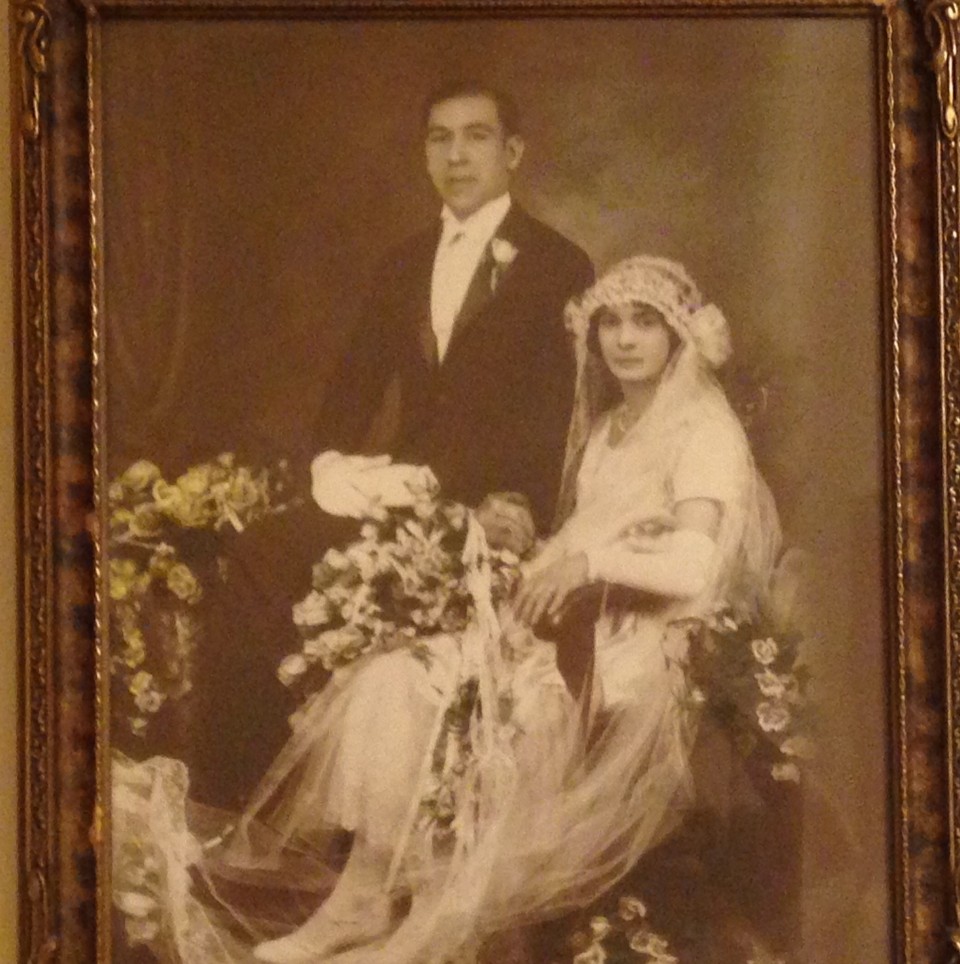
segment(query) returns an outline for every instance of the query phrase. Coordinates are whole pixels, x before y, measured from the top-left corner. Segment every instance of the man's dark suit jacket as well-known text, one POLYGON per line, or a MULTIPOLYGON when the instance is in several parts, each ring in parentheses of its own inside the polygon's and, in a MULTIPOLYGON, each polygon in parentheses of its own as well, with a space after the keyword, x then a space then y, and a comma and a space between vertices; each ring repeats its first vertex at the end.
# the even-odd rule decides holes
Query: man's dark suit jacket
MULTIPOLYGON (((563 305, 593 282, 592 264, 579 248, 514 205, 494 236, 510 242, 517 252, 510 266, 496 267, 487 249, 470 286, 442 363, 438 363, 430 316, 431 279, 440 226, 416 236, 386 259, 372 281, 373 294, 324 401, 311 451, 301 453, 304 465, 322 450, 392 454, 394 460, 431 466, 445 496, 475 507, 490 491, 518 491, 528 496, 539 530, 546 531, 552 520, 574 390, 574 352, 563 323, 563 305)), ((228 579, 211 594, 207 618, 208 638, 198 654, 196 705, 197 740, 192 749, 191 776, 195 799, 233 808, 248 794, 289 735, 287 716, 293 707, 275 675, 280 660, 300 647, 290 607, 310 590, 311 568, 328 547, 356 535, 357 522, 326 515, 309 498, 305 506, 262 521, 225 546, 228 579)))
POLYGON ((430 314, 431 279, 440 226, 415 236, 386 259, 372 281, 375 290, 338 374, 327 393, 316 436, 316 450, 387 452, 396 460, 430 465, 447 497, 475 506, 489 492, 510 490, 524 493, 530 499, 539 530, 544 531, 552 520, 575 381, 572 345, 563 323, 563 306, 593 281, 593 268, 583 251, 513 204, 494 236, 514 246, 516 257, 507 267, 495 265, 488 246, 469 288, 443 361, 438 364, 430 314))

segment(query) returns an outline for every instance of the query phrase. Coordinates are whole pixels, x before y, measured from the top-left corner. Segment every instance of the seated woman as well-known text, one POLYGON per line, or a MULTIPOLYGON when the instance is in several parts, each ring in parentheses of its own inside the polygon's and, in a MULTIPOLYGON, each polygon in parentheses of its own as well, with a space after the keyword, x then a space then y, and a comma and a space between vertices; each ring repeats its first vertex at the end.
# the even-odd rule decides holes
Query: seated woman
POLYGON ((427 662, 406 649, 362 659, 337 674, 296 719, 293 736, 265 777, 223 860, 235 866, 279 869, 292 849, 329 859, 322 868, 333 888, 321 906, 294 932, 254 947, 257 961, 409 964, 469 959, 490 935, 584 906, 608 889, 680 821, 693 793, 688 754, 696 732, 697 710, 687 691, 682 666, 688 621, 728 606, 749 614, 765 590, 780 538, 775 511, 754 465, 745 435, 713 373, 731 354, 727 324, 678 263, 636 256, 614 267, 567 310, 578 356, 577 406, 571 427, 564 487, 573 511, 527 567, 518 591, 498 612, 478 604, 473 632, 483 653, 506 642, 516 658, 503 660, 479 682, 481 710, 464 723, 473 737, 471 765, 451 800, 453 840, 425 842, 418 820, 441 717, 463 673, 467 641, 443 636, 425 642, 433 657, 427 662), (571 618, 592 591, 595 601, 585 633, 570 634, 571 618), (346 830, 353 838, 347 861, 336 867, 333 855, 346 830), (508 725, 492 708, 510 705, 508 725))

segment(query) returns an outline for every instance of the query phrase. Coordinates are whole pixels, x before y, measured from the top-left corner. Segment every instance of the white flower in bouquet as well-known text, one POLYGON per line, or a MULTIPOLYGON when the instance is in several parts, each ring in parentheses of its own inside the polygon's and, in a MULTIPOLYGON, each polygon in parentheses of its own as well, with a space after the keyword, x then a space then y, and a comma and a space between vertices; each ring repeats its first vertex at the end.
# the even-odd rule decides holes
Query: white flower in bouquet
POLYGON ((131 678, 129 684, 129 689, 132 694, 136 696, 147 691, 152 688, 154 683, 153 676, 148 672, 144 671, 140 671, 131 678))
POLYGON ((772 638, 752 640, 751 647, 754 656, 757 662, 764 666, 769 666, 775 661, 779 653, 779 648, 776 641, 772 638))
POLYGON ((763 696, 769 699, 782 699, 786 693, 786 688, 783 678, 768 668, 760 673, 756 673, 755 676, 759 689, 763 696))
POLYGON ((643 901, 631 895, 625 895, 620 897, 618 904, 618 914, 620 918, 626 921, 630 921, 639 918, 645 918, 647 914, 647 908, 643 901))
POLYGON ((149 943, 155 940, 159 934, 160 930, 159 922, 153 919, 146 919, 126 918, 125 923, 125 929, 129 943, 133 945, 144 943, 149 943))
POLYGON ((115 892, 113 899, 114 903, 122 913, 130 917, 139 918, 145 918, 159 909, 157 901, 148 895, 138 891, 115 892))
POLYGON ((191 570, 182 563, 177 563, 171 567, 167 575, 167 586, 178 598, 190 604, 194 604, 199 601, 202 595, 202 590, 198 581, 191 570))
POLYGON ((312 590, 308 595, 293 606, 293 621, 298 626, 321 626, 329 622, 333 614, 328 598, 316 590, 312 590))
POLYGON ((308 661, 302 653, 295 653, 289 655, 283 659, 277 670, 277 677, 284 686, 291 686, 308 670, 308 661))
POLYGON ((810 760, 814 758, 816 754, 816 745, 811 738, 800 735, 796 735, 786 739, 781 745, 781 751, 784 755, 798 758, 804 760, 810 760))
POLYGON ((164 542, 160 542, 156 546, 150 558, 148 565, 149 570, 152 576, 157 577, 166 577, 172 567, 176 561, 176 549, 172 546, 164 542))
POLYGON ((356 626, 345 626, 326 631, 305 641, 303 645, 303 653, 308 661, 320 661, 325 669, 332 670, 351 661, 364 652, 370 645, 368 638, 356 626))
POLYGON ((135 561, 131 559, 110 559, 109 572, 109 592, 111 600, 118 602, 126 600, 143 592, 149 583, 149 575, 143 572, 135 561))
POLYGON ((353 622, 361 624, 368 623, 379 614, 379 610, 373 598, 373 588, 368 584, 362 584, 355 587, 347 600, 341 607, 341 615, 348 622, 353 622))
POLYGON ((199 499, 205 496, 213 483, 213 468, 207 464, 201 464, 190 468, 177 479, 176 486, 185 497, 199 499))
POLYGON ((249 468, 241 467, 227 484, 225 495, 225 503, 236 512, 248 512, 254 508, 266 502, 266 490, 265 479, 255 479, 249 468))
POLYGON ((590 930, 594 940, 599 942, 604 940, 612 931, 612 926, 610 922, 606 917, 600 916, 594 916, 590 922, 590 930))
POLYGON ((761 729, 765 732, 781 732, 789 725, 791 718, 789 710, 781 704, 766 702, 762 702, 757 706, 756 713, 761 729))
POLYGON ((159 508, 174 521, 180 525, 189 528, 199 528, 208 523, 208 516, 203 499, 204 491, 200 489, 201 481, 194 472, 189 479, 186 487, 180 487, 183 477, 173 486, 161 479, 156 482, 153 489, 154 500, 159 508))
POLYGON ((142 632, 135 623, 122 628, 123 650, 120 658, 124 665, 131 669, 135 669, 146 660, 146 642, 142 632))
POLYGON ((593 944, 584 951, 576 955, 573 960, 573 964, 604 964, 607 960, 607 954, 604 948, 599 944, 593 944))
POLYGON ((338 571, 346 571, 351 568, 351 564, 345 553, 335 548, 330 548, 325 553, 321 561, 331 568, 338 571))
POLYGON ((794 762, 788 762, 786 763, 774 763, 771 769, 771 774, 774 780, 780 782, 788 782, 801 783, 801 776, 799 768, 794 762))
MULTIPOLYGON (((160 469, 152 462, 145 460, 140 460, 130 465, 122 474, 115 484, 120 488, 119 498, 123 497, 124 491, 134 494, 141 494, 150 489, 161 476, 160 469)), ((114 493, 112 485, 110 492, 112 500, 114 493)))
POLYGON ((137 707, 141 712, 150 714, 155 713, 160 709, 164 701, 164 697, 162 693, 154 689, 151 689, 135 694, 135 703, 137 707))
POLYGON ((661 936, 649 930, 642 928, 633 934, 629 940, 629 946, 633 951, 653 957, 658 963, 678 960, 670 954, 668 942, 661 936))
POLYGON ((148 503, 144 503, 135 507, 132 514, 127 523, 131 535, 139 539, 150 539, 155 538, 160 534, 163 523, 163 515, 155 505, 148 503))
POLYGON ((387 555, 382 547, 373 542, 363 541, 351 545, 345 550, 344 555, 356 570, 362 582, 368 582, 384 571, 389 564, 387 555))

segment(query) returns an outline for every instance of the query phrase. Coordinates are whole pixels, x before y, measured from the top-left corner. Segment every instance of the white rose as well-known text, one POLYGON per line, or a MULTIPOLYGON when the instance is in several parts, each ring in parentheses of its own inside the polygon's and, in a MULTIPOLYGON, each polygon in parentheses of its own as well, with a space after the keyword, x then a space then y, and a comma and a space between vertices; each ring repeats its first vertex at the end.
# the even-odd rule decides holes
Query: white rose
POLYGON ((132 945, 151 942, 158 936, 160 929, 158 921, 150 919, 140 919, 128 918, 125 922, 125 928, 130 944, 132 945))
POLYGON ((509 266, 516 258, 518 254, 518 249, 509 241, 503 238, 496 237, 491 240, 491 254, 496 264, 502 268, 509 266))
POLYGON ((630 938, 629 945, 631 949, 638 953, 646 954, 658 959, 662 958, 669 952, 669 946, 665 939, 649 931, 641 929, 630 938))
POLYGON ((331 617, 331 608, 328 600, 320 593, 314 590, 309 593, 306 597, 293 606, 293 619, 295 624, 299 626, 316 626, 325 624, 331 617))
POLYGON ((327 565, 335 570, 341 571, 345 571, 351 568, 350 561, 342 551, 332 548, 327 550, 322 560, 327 565))
POLYGON ((146 460, 140 460, 128 467, 120 477, 118 481, 119 485, 126 489, 136 493, 141 493, 152 487, 157 480, 161 478, 161 472, 155 464, 146 460))
POLYGON ((621 918, 628 921, 638 918, 644 918, 647 914, 647 909, 645 904, 637 898, 629 895, 625 895, 620 898, 618 904, 618 913, 621 918))
POLYGON ((591 919, 590 924, 590 929, 595 941, 602 941, 609 935, 612 929, 610 922, 606 917, 600 916, 596 916, 591 919))
POLYGON ((573 960, 573 964, 605 964, 607 957, 606 952, 602 946, 598 944, 593 944, 586 950, 576 955, 573 960))
POLYGON ((295 653, 288 656, 283 660, 277 670, 277 677, 284 686, 290 686, 305 673, 308 668, 308 664, 306 658, 300 653, 295 653))
POLYGON ((764 702, 757 705, 756 715, 761 728, 765 732, 781 732, 789 725, 791 718, 789 711, 782 705, 768 702, 764 702))
POLYGON ((137 694, 135 701, 137 708, 143 713, 155 713, 160 709, 164 702, 164 698, 163 694, 155 690, 150 690, 137 694))
POLYGON ((755 658, 761 665, 768 666, 774 662, 779 653, 779 649, 775 640, 771 638, 765 639, 756 639, 751 644, 752 651, 755 658))
POLYGON ((122 913, 128 916, 138 918, 145 918, 159 907, 155 899, 145 894, 134 891, 114 893, 114 903, 122 913))
POLYGON ((710 366, 715 369, 723 366, 732 354, 732 344, 727 320, 716 305, 708 304, 693 313, 688 322, 688 328, 697 350, 710 366))
POLYGON ((773 765, 771 772, 773 779, 779 782, 789 782, 800 783, 800 771, 798 767, 795 763, 790 762, 788 763, 778 763, 773 765))
POLYGON ((782 699, 786 692, 786 688, 781 677, 769 669, 765 669, 763 672, 754 674, 761 693, 765 698, 782 699))

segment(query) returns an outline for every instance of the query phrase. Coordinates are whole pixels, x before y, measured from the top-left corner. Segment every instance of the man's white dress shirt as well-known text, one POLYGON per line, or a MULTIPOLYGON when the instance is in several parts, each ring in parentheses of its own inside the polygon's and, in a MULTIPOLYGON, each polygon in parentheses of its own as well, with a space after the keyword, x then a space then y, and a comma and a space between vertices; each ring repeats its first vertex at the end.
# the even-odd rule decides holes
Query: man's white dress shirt
POLYGON ((464 302, 468 289, 485 251, 510 208, 511 199, 509 194, 504 194, 488 203, 462 221, 458 220, 451 210, 445 206, 441 215, 443 226, 433 265, 431 296, 431 322, 437 344, 438 356, 442 361, 449 344, 455 322, 464 302))

